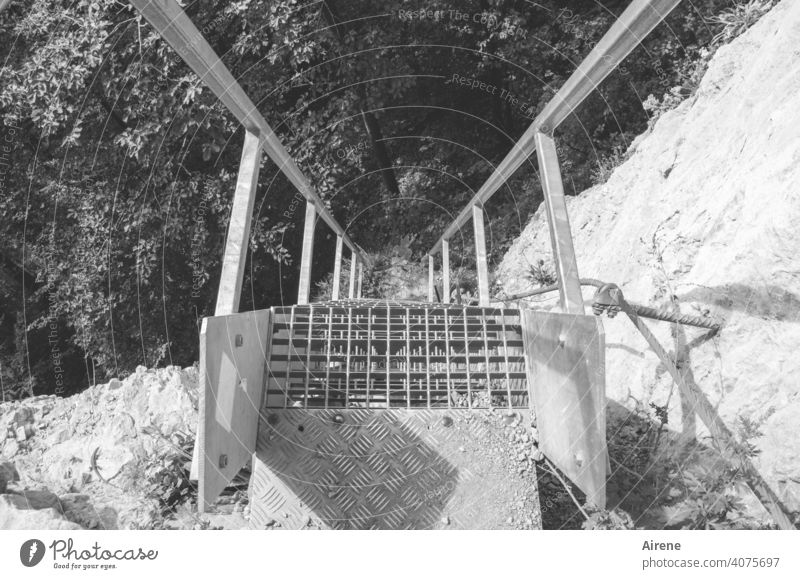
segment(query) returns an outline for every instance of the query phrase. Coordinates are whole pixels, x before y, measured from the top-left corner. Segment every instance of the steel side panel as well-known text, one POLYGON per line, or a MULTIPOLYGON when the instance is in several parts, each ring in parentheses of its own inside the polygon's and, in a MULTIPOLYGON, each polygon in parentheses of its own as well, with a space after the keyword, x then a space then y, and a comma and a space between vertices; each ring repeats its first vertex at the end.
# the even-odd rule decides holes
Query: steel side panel
MULTIPOLYGON (((366 529, 503 528, 511 516, 519 516, 521 503, 534 528, 541 526, 535 475, 516 475, 499 462, 502 451, 491 452, 481 440, 500 440, 506 430, 494 426, 492 411, 460 409, 437 410, 333 409, 323 410, 277 409, 262 412, 250 486, 251 529, 299 529, 303 528, 366 529)), ((527 410, 517 414, 526 425, 530 418, 527 410)))
POLYGON ((546 456, 586 494, 587 500, 604 509, 606 501, 605 485, 607 473, 607 457, 605 415, 604 333, 600 319, 592 316, 522 310, 522 322, 528 380, 539 435, 540 447, 546 456))
POLYGON ((205 318, 202 325, 200 340, 200 413, 201 427, 198 434, 199 494, 199 506, 201 510, 210 506, 251 457, 256 445, 259 409, 262 402, 264 383, 265 359, 264 353, 268 350, 270 310, 250 312, 205 318), (241 336, 241 345, 237 346, 237 336, 241 336))

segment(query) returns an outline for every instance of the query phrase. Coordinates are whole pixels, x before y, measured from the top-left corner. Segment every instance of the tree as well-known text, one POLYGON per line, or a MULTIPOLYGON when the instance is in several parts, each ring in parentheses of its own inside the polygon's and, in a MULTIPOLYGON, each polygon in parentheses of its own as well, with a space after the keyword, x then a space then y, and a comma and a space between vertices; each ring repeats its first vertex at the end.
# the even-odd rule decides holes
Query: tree
MULTIPOLYGON (((243 133, 235 121, 131 6, 119 0, 34 0, 30 3, 14 2, 0 15, 0 35, 11 40, 0 46, 0 115, 13 148, 4 159, 0 219, 0 356, 4 384, 15 384, 15 391, 54 392, 62 382, 64 393, 144 364, 189 364, 196 359, 198 322, 212 311, 243 133)), ((205 0, 186 5, 187 13, 259 107, 336 216, 360 245, 376 253, 409 237, 415 260, 426 251, 626 5, 624 1, 554 0, 532 3, 507 0, 437 0, 415 7, 401 1, 301 2, 294 0, 247 0, 235 3, 205 0)), ((601 88, 559 131, 564 172, 575 194, 589 185, 595 165, 648 125, 639 97, 678 84, 714 33, 702 20, 725 2, 706 0, 681 7, 601 88)), ((296 211, 295 191, 274 165, 266 161, 260 177, 242 309, 294 301, 303 211, 296 211)), ((498 257, 540 201, 540 188, 530 165, 509 181, 488 207, 498 236, 492 256, 498 257)), ((318 280, 331 269, 332 246, 320 225, 313 271, 318 280)))

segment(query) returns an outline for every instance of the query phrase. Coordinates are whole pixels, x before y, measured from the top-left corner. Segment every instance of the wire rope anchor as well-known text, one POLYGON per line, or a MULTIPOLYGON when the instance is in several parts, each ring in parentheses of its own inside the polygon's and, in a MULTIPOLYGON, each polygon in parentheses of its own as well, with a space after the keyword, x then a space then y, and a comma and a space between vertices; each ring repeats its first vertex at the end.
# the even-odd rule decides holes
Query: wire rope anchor
POLYGON ((622 292, 616 284, 612 283, 607 283, 597 288, 592 305, 593 314, 599 316, 606 312, 609 318, 614 318, 622 309, 622 292))

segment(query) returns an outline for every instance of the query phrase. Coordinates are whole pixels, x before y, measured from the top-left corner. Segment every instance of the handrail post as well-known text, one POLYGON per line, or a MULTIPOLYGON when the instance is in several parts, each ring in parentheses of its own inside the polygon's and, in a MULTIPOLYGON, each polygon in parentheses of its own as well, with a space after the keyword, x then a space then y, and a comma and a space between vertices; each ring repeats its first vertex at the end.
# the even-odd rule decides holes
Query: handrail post
POLYGON ((313 257, 314 237, 317 215, 315 206, 313 202, 307 200, 304 227, 304 231, 301 260, 300 273, 297 302, 299 306, 309 304, 311 276, 311 272, 313 257))
POLYGON ((535 139, 546 212, 559 287, 560 303, 563 313, 584 314, 584 307, 574 248, 571 233, 557 151, 553 136, 538 132, 535 139))
POLYGON ((355 299, 356 273, 359 259, 357 254, 351 252, 351 259, 349 279, 348 294, 349 299, 355 299))
POLYGON ((442 240, 442 299, 443 303, 448 304, 450 303, 450 294, 451 290, 450 285, 450 274, 449 251, 449 240, 442 240))
MULTIPOLYGON (((224 316, 238 313, 252 217, 258 181, 262 149, 260 137, 246 130, 226 238, 218 292, 214 316, 224 316)), ((230 398, 235 396, 235 384, 211 381, 204 375, 205 348, 201 334, 200 357, 202 374, 199 388, 200 392, 197 442, 194 447, 190 472, 190 480, 198 480, 198 510, 203 513, 206 507, 217 495, 215 475, 206 466, 210 459, 208 439, 210 430, 217 433, 218 423, 217 418, 220 398, 230 398)), ((251 450, 255 448, 255 439, 244 442, 251 450)), ((200 334, 205 333, 207 327, 205 319, 200 334)), ((223 444, 231 441, 226 439, 218 443, 223 444)))
POLYGON ((334 263, 333 282, 331 298, 334 301, 339 300, 340 290, 341 264, 342 260, 343 238, 341 235, 337 235, 334 263))
POLYGON ((434 281, 434 272, 435 264, 433 255, 428 254, 428 302, 435 302, 434 281))
POLYGON ((217 316, 230 314, 238 312, 246 259, 251 221, 259 175, 260 159, 262 150, 259 138, 248 130, 245 136, 227 234, 215 312, 217 316))
POLYGON ((475 205, 472 207, 473 219, 474 237, 476 256, 476 265, 478 280, 479 306, 485 307, 490 305, 488 270, 485 236, 483 206, 475 205))
POLYGON ((358 260, 358 271, 357 294, 357 298, 360 299, 362 298, 363 274, 363 262, 360 260, 358 260))

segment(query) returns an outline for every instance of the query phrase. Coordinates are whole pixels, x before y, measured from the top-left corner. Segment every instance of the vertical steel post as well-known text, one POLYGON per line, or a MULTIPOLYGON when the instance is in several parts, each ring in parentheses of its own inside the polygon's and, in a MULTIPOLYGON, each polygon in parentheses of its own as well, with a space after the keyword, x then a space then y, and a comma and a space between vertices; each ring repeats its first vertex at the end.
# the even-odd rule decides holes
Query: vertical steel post
POLYGON ((343 238, 341 235, 337 235, 334 266, 332 291, 331 298, 334 301, 339 300, 340 290, 341 264, 342 260, 343 238))
POLYGON ((357 294, 357 298, 360 299, 362 298, 363 274, 363 264, 361 260, 358 260, 358 271, 357 294))
POLYGON ((553 136, 542 133, 537 133, 535 140, 546 211, 559 286, 559 292, 562 311, 567 313, 584 314, 584 307, 576 259, 565 199, 557 152, 553 136))
POLYGON ((244 142, 226 239, 222 268, 215 311, 215 315, 225 315, 238 312, 247 252, 251 220, 258 181, 261 152, 261 145, 258 136, 246 131, 244 142))
POLYGON ((435 264, 433 255, 429 254, 428 257, 428 302, 435 302, 434 283, 434 272, 435 264))
POLYGON ((349 280, 348 295, 349 299, 354 299, 356 294, 355 295, 356 285, 356 273, 359 259, 357 254, 353 252, 351 255, 351 259, 349 280))
POLYGON ((450 273, 449 250, 449 240, 442 240, 442 299, 443 303, 448 304, 450 303, 450 294, 451 290, 450 283, 450 273))
MULTIPOLYGON (((251 221, 259 173, 262 149, 259 137, 247 130, 245 136, 227 234, 215 309, 215 316, 229 315, 238 312, 244 273, 251 221)), ((202 513, 207 495, 204 491, 207 483, 201 475, 201 447, 205 448, 204 422, 217 411, 214 402, 220 395, 228 395, 230 391, 221 391, 219 386, 213 385, 201 388, 198 439, 194 447, 190 475, 190 480, 198 480, 201 489, 198 507, 202 513), (211 401, 206 400, 206 392, 211 387, 213 394, 211 401)))
POLYGON ((479 305, 485 307, 490 305, 488 270, 484 224, 483 207, 476 205, 472 207, 475 249, 476 253, 476 264, 478 280, 479 305))
POLYGON ((314 237, 317 213, 313 202, 307 200, 304 228, 304 235, 303 239, 297 304, 304 305, 309 303, 311 276, 311 272, 313 257, 314 237))

